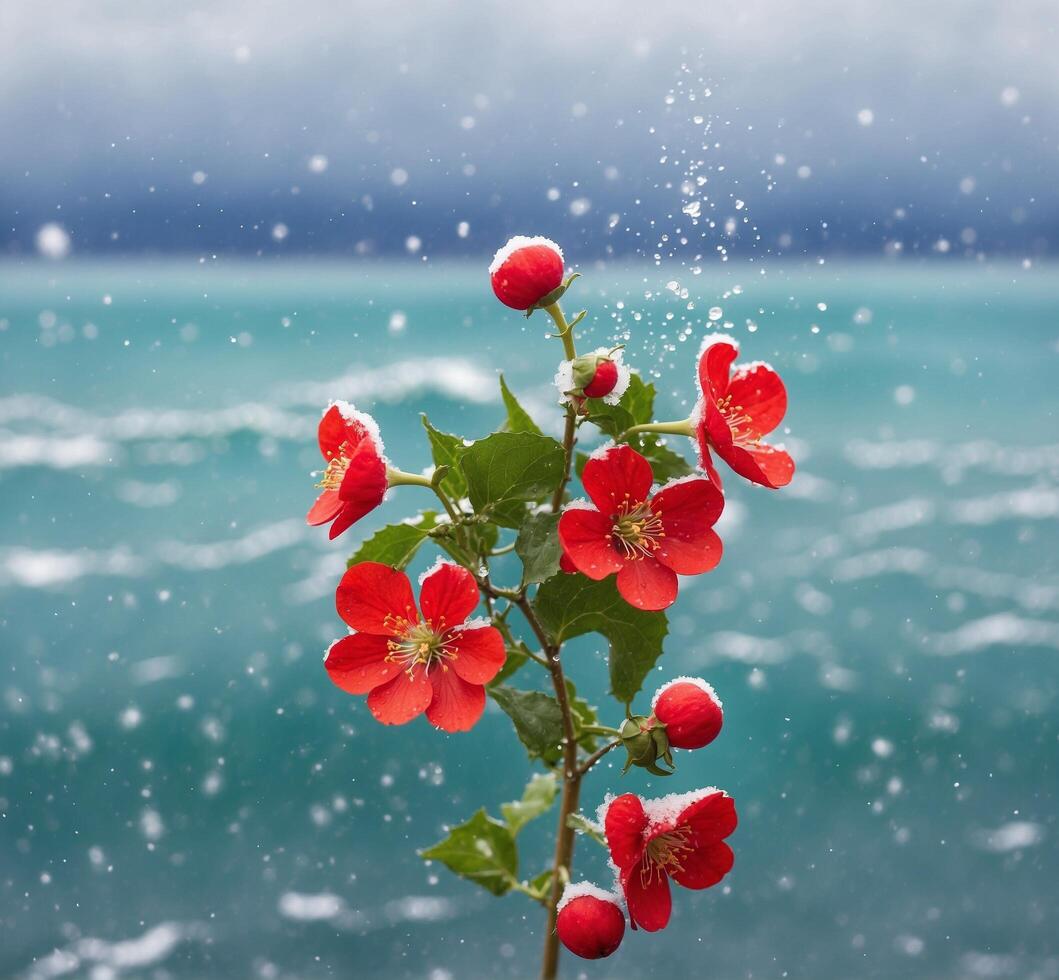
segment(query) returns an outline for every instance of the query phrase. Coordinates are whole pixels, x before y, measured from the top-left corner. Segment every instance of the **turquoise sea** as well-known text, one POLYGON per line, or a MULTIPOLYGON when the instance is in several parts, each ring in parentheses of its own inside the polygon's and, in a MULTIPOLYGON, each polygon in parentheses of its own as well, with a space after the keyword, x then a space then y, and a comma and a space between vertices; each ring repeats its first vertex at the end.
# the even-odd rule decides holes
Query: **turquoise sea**
MULTIPOLYGON (((373 527, 430 504, 419 488, 406 488, 336 543, 303 523, 318 462, 314 423, 330 398, 348 399, 377 416, 391 459, 409 471, 429 463, 419 411, 443 429, 481 436, 499 421, 498 370, 538 418, 556 421, 550 381, 561 351, 539 316, 526 322, 494 301, 483 268, 427 263, 190 260, 0 265, 0 976, 16 978, 509 978, 535 975, 542 941, 543 914, 520 895, 497 900, 415 856, 448 826, 519 795, 530 770, 506 719, 493 706, 472 734, 445 736, 423 722, 385 729, 326 680, 320 655, 343 630, 331 598, 345 558, 373 527)), ((614 958, 593 964, 565 957, 566 977, 852 978, 1059 978, 1059 720, 1059 276, 1052 265, 891 262, 721 266, 685 280, 655 266, 586 268, 566 306, 590 308, 582 349, 625 340, 628 360, 658 382, 665 416, 688 413, 695 353, 714 306, 752 359, 769 359, 786 378, 791 401, 785 438, 800 467, 792 487, 776 494, 726 480, 725 559, 713 574, 684 582, 657 681, 692 672, 712 681, 726 704, 725 730, 709 749, 677 755, 679 772, 667 781, 600 765, 582 793, 590 811, 608 790, 663 794, 715 783, 737 799, 736 868, 719 888, 676 893, 673 921, 663 937, 631 932, 614 958)), ((568 671, 610 722, 600 638, 587 637, 568 647, 568 671)), ((522 836, 526 876, 545 864, 553 830, 547 817, 522 836)), ((607 882, 602 851, 581 840, 578 873, 607 882)))

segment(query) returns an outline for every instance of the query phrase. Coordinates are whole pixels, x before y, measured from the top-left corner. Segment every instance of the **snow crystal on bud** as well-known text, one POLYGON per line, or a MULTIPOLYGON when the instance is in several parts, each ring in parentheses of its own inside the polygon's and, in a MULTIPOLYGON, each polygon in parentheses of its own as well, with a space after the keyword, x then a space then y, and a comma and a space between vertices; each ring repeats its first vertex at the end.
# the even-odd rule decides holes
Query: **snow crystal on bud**
POLYGON ((332 407, 337 407, 342 416, 347 422, 359 424, 364 428, 375 445, 378 453, 382 455, 384 451, 384 446, 378 424, 372 416, 355 408, 351 403, 340 400, 332 400, 323 414, 332 407))
POLYGON ((706 681, 697 677, 681 676, 667 682, 658 688, 653 696, 651 705, 653 712, 661 695, 670 688, 678 684, 685 683, 693 685, 706 693, 718 707, 723 709, 723 703, 716 693, 715 689, 706 681))
POLYGON ((557 913, 559 912, 574 899, 587 896, 616 905, 620 908, 622 904, 618 896, 613 892, 587 881, 575 883, 568 883, 565 887, 556 909, 557 913))
POLYGON ((559 365, 554 378, 554 383, 559 393, 560 403, 569 403, 570 399, 567 393, 571 391, 574 387, 573 374, 573 362, 570 360, 563 360, 559 365))
POLYGON ((642 801, 650 826, 674 825, 681 813, 694 803, 719 792, 727 794, 713 786, 680 794, 672 793, 660 798, 642 801))
POLYGON ((624 364, 622 357, 623 351, 619 349, 609 358, 614 362, 617 369, 617 379, 614 387, 610 393, 603 398, 605 403, 611 405, 617 405, 629 387, 632 373, 630 368, 624 364))
POLYGON ((529 237, 520 235, 512 237, 504 246, 497 250, 488 270, 491 277, 513 253, 523 248, 534 246, 545 246, 558 254, 559 258, 563 260, 563 254, 559 245, 545 237, 539 236, 529 237))
POLYGON ((418 581, 420 588, 427 579, 439 571, 445 566, 451 566, 457 568, 463 567, 440 555, 431 566, 419 576, 418 581))

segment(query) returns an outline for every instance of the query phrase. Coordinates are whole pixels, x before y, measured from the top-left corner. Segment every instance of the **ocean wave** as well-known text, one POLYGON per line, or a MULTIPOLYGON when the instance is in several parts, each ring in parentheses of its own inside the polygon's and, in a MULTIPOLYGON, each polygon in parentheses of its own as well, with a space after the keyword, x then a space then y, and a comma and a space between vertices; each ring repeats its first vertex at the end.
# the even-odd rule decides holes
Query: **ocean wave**
POLYGON ((1052 443, 1035 446, 1023 446, 978 439, 960 444, 923 439, 879 441, 856 439, 847 443, 844 448, 845 459, 855 468, 865 470, 905 469, 924 467, 936 469, 953 482, 958 482, 967 470, 975 469, 1005 476, 1026 477, 1044 474, 1059 474, 1059 444, 1052 443))
POLYGON ((39 958, 21 974, 24 980, 47 980, 68 975, 87 967, 93 967, 90 974, 115 978, 129 971, 140 971, 163 962, 183 943, 190 941, 204 942, 209 938, 205 927, 195 923, 164 922, 149 929, 138 937, 113 942, 90 937, 85 937, 39 958))
POLYGON ((371 369, 358 368, 328 380, 290 383, 276 387, 268 403, 248 402, 222 408, 178 409, 159 407, 127 409, 111 416, 96 414, 45 395, 15 394, 0 398, 0 426, 33 427, 29 432, 0 429, 0 468, 43 466, 62 469, 74 467, 108 465, 120 460, 120 446, 140 442, 174 442, 222 438, 245 432, 294 442, 313 439, 320 412, 332 399, 341 398, 367 406, 377 401, 393 403, 432 392, 446 398, 479 404, 495 401, 499 397, 495 371, 465 358, 412 358, 371 369))
POLYGON ((1001 612, 964 623, 954 630, 928 636, 924 641, 927 651, 942 656, 948 656, 979 652, 996 645, 1007 648, 1036 647, 1059 649, 1059 623, 1022 617, 1009 612, 1001 612))

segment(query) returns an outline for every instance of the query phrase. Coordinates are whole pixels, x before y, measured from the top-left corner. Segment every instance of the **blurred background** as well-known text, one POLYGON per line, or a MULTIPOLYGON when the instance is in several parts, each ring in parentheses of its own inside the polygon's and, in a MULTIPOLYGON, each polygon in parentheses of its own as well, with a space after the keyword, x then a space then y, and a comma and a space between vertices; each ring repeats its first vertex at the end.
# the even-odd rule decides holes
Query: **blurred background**
MULTIPOLYGON (((665 934, 631 934, 611 960, 564 963, 569 977, 847 978, 1059 977, 1056 919, 1059 652, 1059 440, 1056 435, 1059 282, 1053 256, 1059 231, 1059 9, 1051 2, 774 3, 568 5, 98 2, 13 0, 0 9, 0 977, 519 978, 536 973, 544 917, 519 895, 497 900, 415 855, 476 809, 519 797, 529 768, 505 717, 492 707, 471 735, 443 736, 423 722, 385 729, 326 679, 319 657, 344 628, 333 611, 333 586, 361 537, 430 503, 409 487, 335 543, 302 519, 314 495, 315 421, 330 398, 348 399, 377 416, 392 460, 412 471, 430 462, 418 412, 446 430, 479 437, 500 422, 498 370, 546 429, 559 427, 550 381, 561 352, 538 317, 525 321, 491 297, 485 267, 510 233, 549 235, 582 274, 566 305, 588 308, 581 348, 626 343, 628 360, 659 387, 659 416, 686 414, 694 397, 692 362, 706 330, 726 330, 785 376, 791 405, 782 435, 800 466, 792 486, 776 494, 726 481, 725 559, 713 574, 684 582, 656 681, 689 672, 710 679, 726 703, 726 730, 708 750, 683 754, 667 782, 600 765, 582 794, 589 813, 610 789, 657 794, 716 783, 738 800, 737 867, 719 888, 679 893, 665 934)), ((590 636, 570 645, 569 672, 609 722, 602 641, 590 636)), ((527 877, 547 861, 552 829, 545 818, 520 837, 527 877)), ((582 839, 578 873, 606 882, 603 853, 582 839)))

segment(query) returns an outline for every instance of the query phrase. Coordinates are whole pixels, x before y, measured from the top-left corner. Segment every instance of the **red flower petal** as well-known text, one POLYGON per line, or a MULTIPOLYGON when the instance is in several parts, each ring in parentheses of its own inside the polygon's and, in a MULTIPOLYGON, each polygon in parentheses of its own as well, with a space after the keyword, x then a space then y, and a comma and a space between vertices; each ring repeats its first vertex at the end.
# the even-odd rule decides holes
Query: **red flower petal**
POLYGON ((711 529, 721 514, 724 504, 723 494, 707 479, 697 479, 677 483, 664 489, 652 498, 652 508, 662 520, 664 536, 655 555, 658 560, 681 575, 699 574, 715 568, 721 556, 721 541, 711 529))
POLYGON ((328 535, 331 540, 335 539, 356 522, 372 510, 377 505, 369 502, 351 502, 344 504, 331 526, 328 535))
POLYGON ((561 553, 559 565, 562 572, 568 574, 577 574, 578 570, 568 556, 565 551, 561 553))
POLYGON ((616 513, 623 503, 639 504, 648 498, 653 479, 650 465, 644 457, 627 445, 611 447, 601 455, 591 457, 585 465, 582 475, 582 482, 586 492, 599 511, 608 517, 616 513))
POLYGON ((393 725, 406 723, 423 713, 431 702, 433 695, 432 685, 424 670, 416 670, 410 675, 408 671, 402 671, 386 683, 371 690, 367 700, 368 708, 376 719, 383 724, 393 725))
POLYGON ((721 398, 727 393, 731 366, 738 354, 738 346, 727 338, 717 338, 702 351, 698 365, 698 376, 700 388, 707 401, 715 401, 721 398))
POLYGON ((714 464, 710 451, 709 436, 705 420, 705 408, 700 406, 700 420, 696 426, 696 440, 699 456, 699 463, 700 467, 719 490, 723 490, 723 484, 720 476, 714 464))
POLYGON ((740 413, 749 416, 749 420, 741 429, 748 430, 752 438, 759 438, 774 430, 783 418, 787 407, 787 394, 780 376, 770 367, 763 364, 738 366, 733 375, 727 392, 731 397, 731 405, 740 409, 740 413))
POLYGON ((448 645, 457 655, 448 664, 464 680, 473 684, 485 684, 492 680, 503 666, 506 659, 504 640, 499 630, 490 625, 453 631, 448 645))
POLYGON ((691 804, 682 811, 676 821, 675 826, 690 828, 699 846, 712 843, 728 836, 736 829, 738 821, 734 800, 723 792, 717 791, 691 804))
POLYGON ((600 580, 620 570, 625 563, 612 544, 609 537, 612 527, 612 520, 598 511, 577 507, 564 511, 559 520, 558 533, 564 556, 574 568, 593 580, 600 580))
POLYGON ((389 651, 386 637, 364 633, 356 633, 341 639, 331 646, 325 658, 324 666, 333 683, 347 693, 359 695, 365 694, 388 681, 401 671, 400 664, 385 659, 389 651))
POLYGON ((648 820, 640 798, 633 793, 626 793, 614 799, 607 808, 604 819, 604 831, 612 859, 619 869, 624 872, 638 867, 644 851, 643 833, 647 826, 648 820))
POLYGON ((682 856, 682 870, 674 870, 672 877, 682 886, 691 889, 702 889, 710 887, 721 881, 734 865, 734 854, 731 848, 721 840, 710 845, 698 848, 682 856))
POLYGON ((741 446, 737 444, 717 448, 717 452, 736 473, 753 482, 774 489, 782 487, 790 483, 795 470, 794 461, 787 452, 764 443, 760 443, 750 446, 741 446))
POLYGON ((668 876, 663 872, 653 869, 649 875, 638 867, 621 876, 631 922, 649 932, 661 930, 668 924, 671 912, 671 897, 668 876))
POLYGON ((309 525, 316 526, 332 521, 342 509, 343 505, 336 490, 324 490, 319 496, 307 514, 306 520, 309 525))
POLYGON ((343 501, 369 503, 371 508, 378 506, 382 502, 387 486, 386 464, 372 439, 364 437, 353 451, 339 489, 339 494, 343 501))
POLYGON ((478 604, 478 588, 473 576, 468 570, 449 562, 441 562, 423 579, 420 591, 420 605, 423 616, 438 631, 455 627, 465 622, 478 604))
POLYGON ((665 609, 675 601, 678 593, 678 580, 675 572, 661 564, 653 557, 626 562, 617 576, 617 588, 622 597, 631 605, 643 610, 654 611, 665 609))
POLYGON ((338 613, 347 624, 357 631, 384 636, 397 635, 400 631, 401 622, 417 622, 418 618, 411 586, 405 574, 388 566, 373 562, 364 562, 353 566, 345 572, 336 592, 336 604, 338 613))
POLYGON ((337 405, 332 405, 324 414, 320 421, 318 428, 318 440, 321 452, 325 459, 329 460, 338 455, 341 446, 347 442, 355 446, 364 436, 365 430, 357 421, 347 421, 337 405))
POLYGON ((433 696, 426 711, 428 720, 437 727, 450 733, 470 730, 483 713, 485 704, 485 688, 480 684, 468 683, 453 670, 442 665, 431 670, 430 678, 433 688, 433 696))

